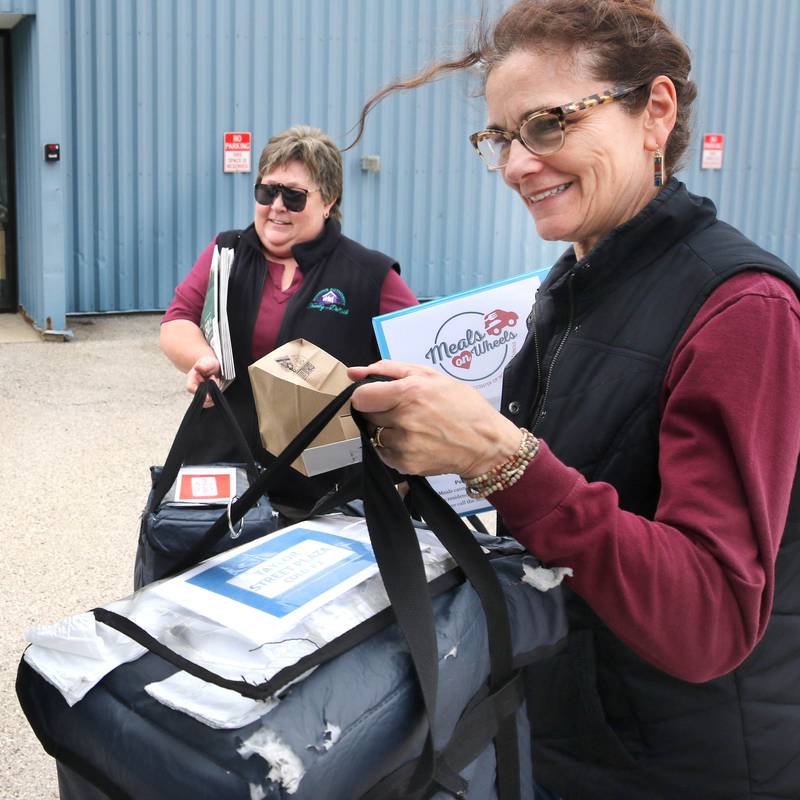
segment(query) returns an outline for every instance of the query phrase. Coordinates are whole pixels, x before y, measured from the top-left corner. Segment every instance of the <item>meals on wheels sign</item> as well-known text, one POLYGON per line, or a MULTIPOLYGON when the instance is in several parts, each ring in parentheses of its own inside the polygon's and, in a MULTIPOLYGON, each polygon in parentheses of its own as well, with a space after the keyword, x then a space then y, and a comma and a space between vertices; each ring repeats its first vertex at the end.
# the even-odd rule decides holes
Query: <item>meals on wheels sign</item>
MULTIPOLYGON (((386 358, 430 366, 477 389, 496 409, 500 407, 503 370, 525 340, 527 332, 526 321, 532 307, 536 291, 548 270, 543 269, 374 318, 373 323, 381 354, 386 358)), ((472 514, 491 508, 484 500, 472 500, 467 496, 463 482, 457 475, 430 478, 431 485, 461 514, 472 514)))

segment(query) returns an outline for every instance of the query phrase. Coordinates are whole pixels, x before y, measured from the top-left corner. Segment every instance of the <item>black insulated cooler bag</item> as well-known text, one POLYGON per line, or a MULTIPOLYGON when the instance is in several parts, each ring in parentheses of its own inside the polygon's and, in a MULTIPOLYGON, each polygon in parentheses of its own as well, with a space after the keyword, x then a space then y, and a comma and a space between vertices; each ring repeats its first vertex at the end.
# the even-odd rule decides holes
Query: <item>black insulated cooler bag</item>
MULTIPOLYGON (((123 633, 149 649, 145 655, 112 671, 73 707, 23 659, 18 672, 17 693, 24 712, 43 745, 60 765, 62 799, 211 800, 338 800, 447 797, 508 800, 533 798, 529 722, 525 709, 521 668, 557 651, 567 630, 560 591, 540 592, 524 580, 525 567, 537 564, 515 541, 473 533, 422 477, 408 477, 412 503, 457 565, 428 583, 415 528, 394 485, 399 477, 387 469, 371 445, 363 418, 353 412, 362 437, 364 510, 372 549, 390 606, 261 683, 224 678, 174 652, 129 619, 103 608, 93 610, 96 620, 123 633), (143 688, 180 670, 242 696, 274 703, 259 719, 237 729, 215 729, 155 701, 143 688)), ((323 410, 176 565, 175 572, 197 564, 269 488, 270 480, 297 457, 353 392, 354 384, 323 410)))

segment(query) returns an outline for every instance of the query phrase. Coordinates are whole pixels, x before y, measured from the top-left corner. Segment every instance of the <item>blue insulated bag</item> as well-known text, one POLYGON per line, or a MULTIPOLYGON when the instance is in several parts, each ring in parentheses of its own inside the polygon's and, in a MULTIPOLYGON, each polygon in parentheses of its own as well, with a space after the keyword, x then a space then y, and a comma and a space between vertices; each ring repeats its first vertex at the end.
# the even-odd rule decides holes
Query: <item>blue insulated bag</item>
MULTIPOLYGON (((557 651, 567 631, 560 591, 541 592, 526 583, 524 566, 537 564, 515 541, 472 533, 423 478, 408 477, 413 505, 459 566, 427 583, 416 532, 394 484, 398 476, 387 469, 371 445, 363 418, 352 412, 362 435, 364 507, 371 545, 391 606, 287 667, 262 684, 223 678, 173 652, 130 620, 100 607, 94 617, 145 646, 151 652, 112 671, 73 707, 23 660, 18 674, 17 693, 24 712, 44 747, 61 764, 63 800, 122 798, 217 800, 388 800, 456 797, 471 800, 533 800, 529 721, 525 709, 521 668, 557 651), (147 684, 165 679, 178 669, 251 699, 277 701, 254 722, 234 730, 216 730, 156 702, 143 690, 147 684)), ((193 564, 197 552, 207 552, 268 488, 271 476, 289 466, 349 397, 355 385, 336 398, 203 536, 176 570, 193 564)))
MULTIPOLYGON (((206 465, 215 467, 229 467, 235 470, 237 488, 241 494, 257 480, 260 470, 224 395, 213 380, 199 386, 180 426, 163 467, 151 467, 151 487, 141 519, 134 571, 134 588, 138 589, 164 577, 194 549, 196 544, 219 517, 224 507, 218 504, 188 505, 174 502, 175 482, 194 438, 203 435, 201 413, 206 396, 210 394, 219 409, 240 455, 241 462, 206 465)), ((224 535, 220 537, 204 552, 198 552, 196 560, 216 554, 274 531, 277 526, 278 516, 265 495, 255 498, 253 505, 235 526, 229 525, 224 535)))

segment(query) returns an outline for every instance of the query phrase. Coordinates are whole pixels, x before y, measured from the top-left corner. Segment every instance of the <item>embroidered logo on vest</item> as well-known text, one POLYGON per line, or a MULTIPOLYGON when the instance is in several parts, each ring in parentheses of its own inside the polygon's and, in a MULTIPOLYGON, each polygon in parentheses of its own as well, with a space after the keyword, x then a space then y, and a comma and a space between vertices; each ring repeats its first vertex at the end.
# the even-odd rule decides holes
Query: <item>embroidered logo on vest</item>
POLYGON ((332 311, 344 315, 349 315, 349 310, 345 296, 341 290, 334 288, 326 288, 316 294, 307 307, 308 308, 323 311, 332 311))

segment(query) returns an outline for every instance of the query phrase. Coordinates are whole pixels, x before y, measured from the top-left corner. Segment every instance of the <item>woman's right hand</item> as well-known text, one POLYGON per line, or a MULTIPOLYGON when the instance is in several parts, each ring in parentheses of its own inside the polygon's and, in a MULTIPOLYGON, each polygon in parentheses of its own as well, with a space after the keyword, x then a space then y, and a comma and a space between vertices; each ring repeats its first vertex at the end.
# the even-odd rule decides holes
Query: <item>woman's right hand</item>
MULTIPOLYGON (((160 347, 174 365, 186 375, 185 387, 193 395, 201 382, 210 379, 215 380, 219 386, 221 382, 221 366, 212 349, 206 340, 198 324, 187 319, 176 319, 162 323, 160 330, 160 347)), ((213 405, 211 398, 207 398, 203 407, 209 407, 213 405)))
MULTIPOLYGON (((186 388, 189 393, 194 394, 201 383, 207 380, 213 380, 220 386, 221 372, 221 367, 217 358, 212 355, 205 355, 198 358, 186 374, 186 388)), ((211 397, 207 396, 202 407, 207 408, 213 406, 213 401, 211 397)))
POLYGON ((384 462, 406 474, 421 475, 457 474, 467 478, 479 475, 509 459, 517 452, 520 442, 520 429, 491 406, 489 402, 475 389, 430 367, 385 360, 365 367, 350 367, 347 372, 351 380, 361 380, 370 375, 381 375, 395 379, 390 382, 379 382, 362 385, 356 389, 351 398, 352 407, 362 412, 373 425, 381 428, 381 444, 377 452, 384 462))

